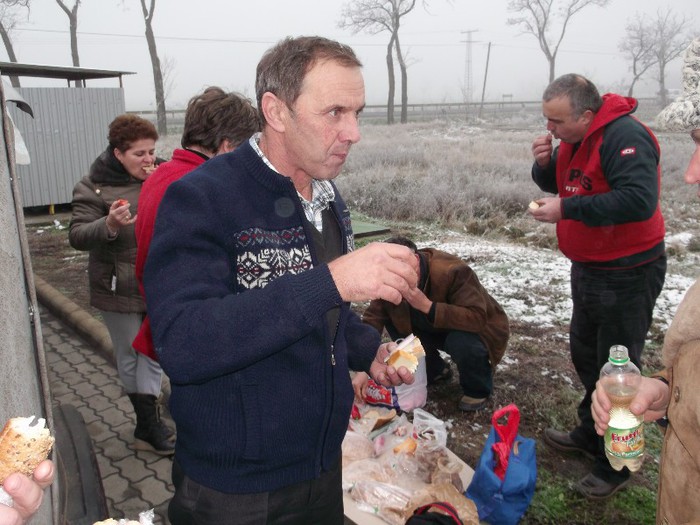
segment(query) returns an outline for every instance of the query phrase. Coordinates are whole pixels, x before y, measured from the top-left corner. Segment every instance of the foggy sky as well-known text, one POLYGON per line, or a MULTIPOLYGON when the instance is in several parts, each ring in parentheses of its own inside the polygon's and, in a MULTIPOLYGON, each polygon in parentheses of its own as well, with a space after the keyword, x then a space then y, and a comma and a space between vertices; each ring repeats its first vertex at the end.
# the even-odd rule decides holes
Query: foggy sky
MULTIPOLYGON (((254 97, 254 69, 263 52, 284 36, 319 35, 335 39, 352 46, 363 63, 368 104, 385 104, 388 84, 385 57, 389 34, 355 34, 337 27, 344 0, 267 0, 263 3, 220 0, 157 0, 153 25, 160 59, 173 62, 171 87, 167 102, 169 108, 183 108, 188 98, 211 84, 254 97)), ((534 37, 505 22, 514 15, 506 10, 507 0, 478 1, 474 0, 431 0, 429 12, 419 5, 402 20, 401 44, 409 63, 409 103, 462 101, 465 86, 470 78, 472 101, 480 100, 484 84, 488 42, 491 46, 485 93, 486 100, 497 101, 510 94, 514 100, 538 100, 548 80, 548 64, 534 37), (471 31, 471 68, 468 61, 467 31, 471 31)), ((627 21, 637 12, 654 18, 658 9, 670 6, 676 14, 691 18, 700 35, 700 0, 612 0, 609 8, 588 7, 572 19, 558 56, 556 74, 575 72, 586 75, 604 91, 626 92, 631 76, 628 65, 618 49, 627 21)), ((142 110, 155 108, 151 65, 144 33, 144 27, 139 0, 83 0, 78 13, 79 27, 78 44, 82 67, 135 72, 123 78, 127 110, 142 110)), ((68 18, 53 0, 33 0, 28 19, 20 21, 12 36, 19 62, 71 66, 68 18)), ((635 96, 651 96, 658 90, 653 72, 635 87, 635 96)), ((680 88, 680 61, 676 60, 667 69, 667 88, 680 88)), ((66 85, 63 81, 22 79, 23 86, 66 85)), ((87 82, 91 86, 118 87, 117 79, 87 82)), ((397 103, 401 96, 397 63, 397 103)), ((8 60, 3 48, 1 60, 8 60)), ((65 0, 71 7, 75 0, 65 0)))

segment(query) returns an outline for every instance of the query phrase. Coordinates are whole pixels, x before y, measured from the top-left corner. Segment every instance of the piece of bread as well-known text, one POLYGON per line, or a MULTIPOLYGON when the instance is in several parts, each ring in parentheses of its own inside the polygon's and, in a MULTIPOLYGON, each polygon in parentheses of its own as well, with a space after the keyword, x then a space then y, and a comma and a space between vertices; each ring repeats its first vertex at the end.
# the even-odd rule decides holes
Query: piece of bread
POLYGON ((397 347, 398 350, 403 350, 412 354, 417 357, 425 355, 425 352, 420 339, 412 334, 403 339, 397 347))
POLYGON ((393 352, 385 360, 386 364, 390 365, 397 369, 402 366, 408 369, 411 373, 415 373, 418 366, 418 357, 426 355, 419 338, 411 334, 402 340, 393 352))
POLYGON ((366 412, 363 417, 370 419, 376 419, 371 429, 372 431, 382 427, 394 419, 397 415, 396 410, 392 409, 386 412, 381 413, 377 410, 371 410, 366 412))
POLYGON ((528 207, 533 210, 538 209, 540 206, 537 202, 533 201, 531 201, 528 207))
POLYGON ((413 354, 404 350, 396 350, 391 353, 386 363, 397 369, 401 367, 404 367, 412 373, 416 372, 418 365, 418 358, 413 354))
POLYGON ((9 419, 0 434, 0 486, 9 475, 15 472, 19 472, 31 478, 35 469, 40 462, 47 458, 54 443, 54 439, 45 425, 45 419, 33 416, 28 417, 17 417, 9 419))
POLYGON ((396 454, 404 453, 407 454, 414 454, 417 447, 417 442, 413 438, 409 437, 408 438, 393 448, 393 452, 396 454))

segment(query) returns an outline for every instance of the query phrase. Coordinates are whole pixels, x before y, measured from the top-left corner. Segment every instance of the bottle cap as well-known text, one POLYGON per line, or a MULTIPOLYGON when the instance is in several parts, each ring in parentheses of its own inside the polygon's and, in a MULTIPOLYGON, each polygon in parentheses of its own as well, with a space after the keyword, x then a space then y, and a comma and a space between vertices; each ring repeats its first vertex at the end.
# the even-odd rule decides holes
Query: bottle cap
POLYGON ((613 345, 610 349, 609 358, 609 362, 615 365, 623 365, 629 362, 628 350, 626 346, 620 345, 613 345))

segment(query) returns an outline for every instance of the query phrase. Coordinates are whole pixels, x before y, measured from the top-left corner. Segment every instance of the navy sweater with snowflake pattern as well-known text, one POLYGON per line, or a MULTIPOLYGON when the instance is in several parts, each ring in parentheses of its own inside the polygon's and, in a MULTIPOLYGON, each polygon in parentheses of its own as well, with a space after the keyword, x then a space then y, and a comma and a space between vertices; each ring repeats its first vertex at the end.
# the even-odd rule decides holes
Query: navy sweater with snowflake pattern
MULTIPOLYGON (((205 486, 227 493, 265 492, 313 478, 336 464, 348 422, 353 398, 348 369, 367 371, 380 343, 378 332, 362 322, 340 298, 327 264, 319 263, 308 223, 291 180, 270 170, 247 142, 232 153, 217 156, 170 186, 160 205, 144 274, 144 285, 158 359, 171 382, 170 410, 177 426, 176 459, 190 478, 205 486), (326 311, 339 306, 338 326, 328 327, 326 311)), ((349 212, 337 193, 330 207, 344 239, 344 253, 353 247, 349 212)))

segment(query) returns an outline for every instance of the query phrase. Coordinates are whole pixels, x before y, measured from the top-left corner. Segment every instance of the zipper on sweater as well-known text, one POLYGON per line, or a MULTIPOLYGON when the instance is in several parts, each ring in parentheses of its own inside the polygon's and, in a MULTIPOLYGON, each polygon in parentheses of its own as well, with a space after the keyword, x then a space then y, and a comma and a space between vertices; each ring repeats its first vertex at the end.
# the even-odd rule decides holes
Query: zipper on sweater
POLYGON ((338 330, 340 322, 340 311, 337 319, 332 341, 330 349, 331 351, 331 363, 333 367, 336 365, 335 352, 334 354, 335 346, 335 341, 337 337, 338 330))

